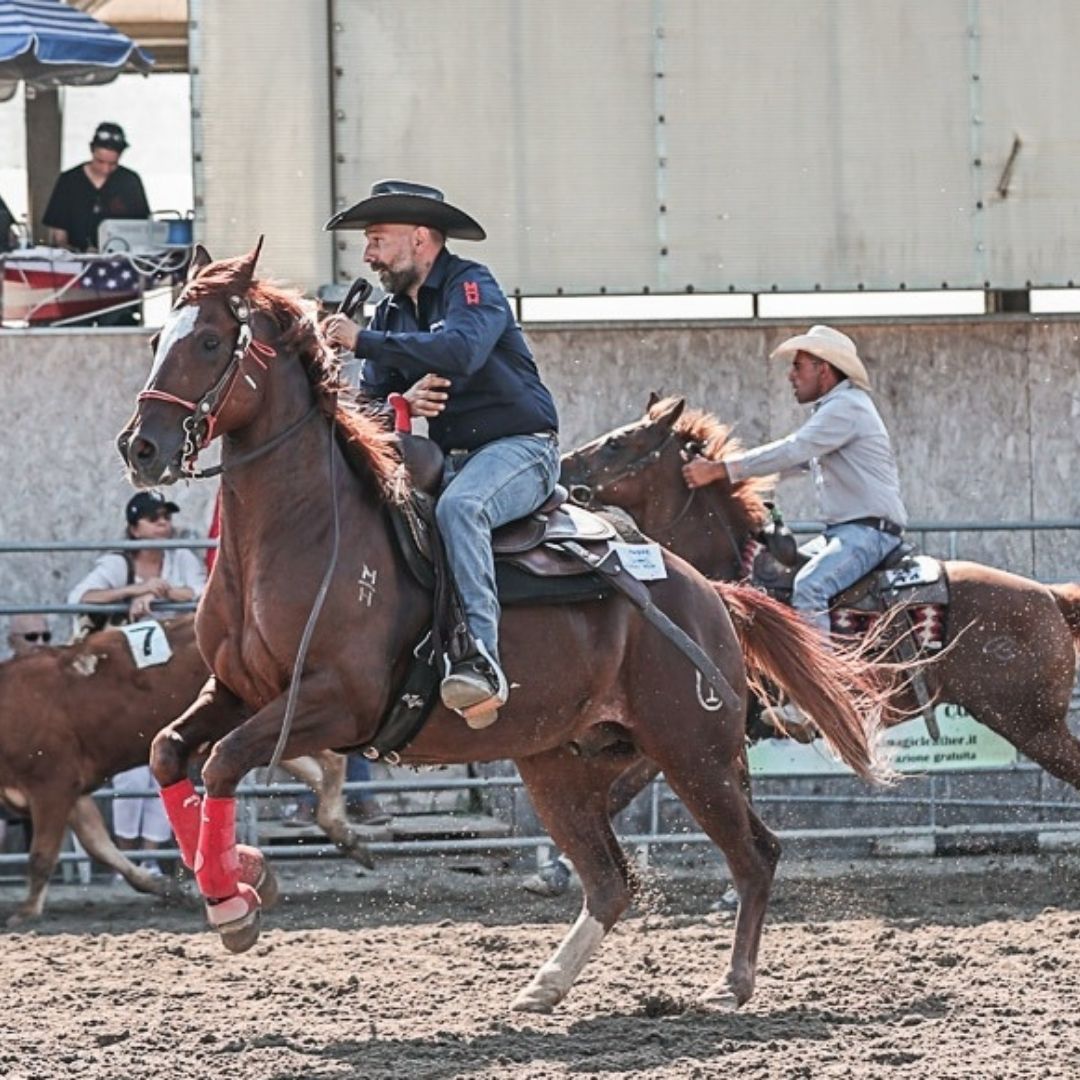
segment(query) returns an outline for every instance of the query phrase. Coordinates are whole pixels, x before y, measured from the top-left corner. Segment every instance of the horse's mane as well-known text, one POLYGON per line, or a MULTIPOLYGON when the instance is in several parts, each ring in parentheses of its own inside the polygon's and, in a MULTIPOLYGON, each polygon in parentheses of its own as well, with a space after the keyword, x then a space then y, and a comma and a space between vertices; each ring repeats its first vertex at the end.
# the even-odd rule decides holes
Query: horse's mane
POLYGON ((186 285, 178 302, 195 302, 203 298, 237 291, 237 285, 245 285, 245 295, 253 310, 268 315, 281 331, 280 344, 296 353, 311 385, 320 409, 326 416, 335 418, 339 437, 348 459, 366 469, 383 499, 399 503, 407 494, 408 484, 397 447, 387 421, 364 402, 352 387, 341 381, 339 359, 324 337, 316 320, 313 302, 304 299, 299 291, 265 280, 246 281, 247 259, 241 258, 213 262, 186 285))
MULTIPOLYGON (((713 414, 701 409, 685 408, 674 424, 675 430, 685 441, 699 443, 703 456, 716 461, 723 461, 743 448, 741 442, 733 436, 730 427, 720 422, 713 414)), ((764 477, 741 480, 727 487, 730 499, 742 513, 750 525, 757 528, 765 523, 769 514, 761 496, 771 485, 771 478, 764 477)), ((678 399, 669 397, 650 405, 647 415, 654 420, 673 407, 678 399)))

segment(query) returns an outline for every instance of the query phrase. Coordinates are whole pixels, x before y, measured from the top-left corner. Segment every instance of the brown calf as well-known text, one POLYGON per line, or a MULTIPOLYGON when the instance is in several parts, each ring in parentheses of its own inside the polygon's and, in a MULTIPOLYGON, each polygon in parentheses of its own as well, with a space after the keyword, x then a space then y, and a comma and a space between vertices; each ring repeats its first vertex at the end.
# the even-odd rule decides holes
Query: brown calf
MULTIPOLYGON (((65 827, 69 824, 88 853, 123 876, 136 890, 165 896, 178 892, 176 883, 135 866, 113 844, 98 808, 88 795, 116 773, 147 761, 151 739, 193 702, 208 673, 195 643, 192 615, 164 624, 173 654, 167 664, 137 669, 123 632, 112 629, 93 634, 78 644, 38 649, 0 665, 0 800, 12 809, 29 814, 33 825, 27 898, 6 921, 14 926, 42 915, 47 884, 58 860, 65 827)), ((290 773, 311 787, 317 796, 316 819, 329 838, 353 859, 370 866, 370 857, 360 837, 347 823, 342 787, 345 775, 345 758, 331 752, 281 763, 290 773)))

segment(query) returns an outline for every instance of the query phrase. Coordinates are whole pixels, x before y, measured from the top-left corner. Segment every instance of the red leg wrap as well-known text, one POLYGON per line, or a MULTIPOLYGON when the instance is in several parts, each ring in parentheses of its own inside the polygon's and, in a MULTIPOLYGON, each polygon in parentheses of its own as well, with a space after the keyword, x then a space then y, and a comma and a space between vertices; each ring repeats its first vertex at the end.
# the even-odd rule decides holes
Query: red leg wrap
POLYGON ((235 820, 236 798, 216 798, 208 796, 203 799, 201 831, 199 835, 198 850, 194 868, 198 885, 204 897, 211 901, 226 899, 236 894, 239 881, 239 860, 236 845, 235 820))
POLYGON ((168 819, 176 838, 183 862, 190 869, 194 868, 201 825, 201 799, 190 780, 186 778, 180 781, 161 789, 160 793, 168 819))

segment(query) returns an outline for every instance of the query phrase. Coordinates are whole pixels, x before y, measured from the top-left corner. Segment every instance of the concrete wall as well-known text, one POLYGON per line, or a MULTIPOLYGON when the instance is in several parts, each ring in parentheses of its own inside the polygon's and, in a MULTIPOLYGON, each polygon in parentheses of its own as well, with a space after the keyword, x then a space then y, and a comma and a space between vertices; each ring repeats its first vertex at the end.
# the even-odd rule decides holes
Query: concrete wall
MULTIPOLYGON (((65 330, 5 331, 0 334, 0 421, 5 436, 0 441, 0 541, 116 540, 124 538, 123 508, 132 494, 113 441, 133 411, 136 396, 148 374, 151 356, 147 332, 136 330, 65 330)), ((52 554, 0 555, 0 603, 64 603, 69 590, 97 558, 94 552, 66 552, 52 554)), ((174 520, 178 529, 204 536, 209 523, 215 487, 210 484, 175 485, 168 494, 182 509, 174 520)))
MULTIPOLYGON (((881 410, 895 440, 908 506, 914 519, 1014 520, 1080 517, 1076 425, 1080 410, 1080 321, 1005 317, 993 320, 950 320, 846 325, 866 359, 881 410)), ((0 540, 114 539, 123 535, 122 508, 130 494, 113 443, 149 370, 149 350, 144 331, 60 331, 0 332, 0 411, 4 436, 0 443, 0 540)), ((681 394, 732 424, 748 445, 784 434, 798 424, 802 411, 791 398, 783 366, 766 361, 771 347, 804 327, 767 324, 530 327, 530 339, 562 412, 564 446, 571 446, 642 414, 650 390, 681 394)), ((1080 535, 1064 533, 1030 537, 999 534, 960 539, 963 554, 1047 579, 1080 579, 1080 535)), ((0 602, 62 601, 69 587, 93 561, 90 552, 49 555, 0 555, 0 602)), ((169 494, 183 507, 176 524, 203 533, 208 524, 214 484, 180 485, 169 494)), ((789 520, 815 516, 808 482, 782 483, 780 498, 789 520)))

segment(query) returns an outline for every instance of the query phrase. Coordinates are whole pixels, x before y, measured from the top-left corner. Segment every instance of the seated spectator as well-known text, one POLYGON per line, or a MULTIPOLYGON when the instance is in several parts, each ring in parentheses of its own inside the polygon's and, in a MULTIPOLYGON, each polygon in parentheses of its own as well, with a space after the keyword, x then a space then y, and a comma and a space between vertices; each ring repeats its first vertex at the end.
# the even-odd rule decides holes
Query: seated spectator
POLYGON ((16 656, 23 655, 37 648, 51 643, 52 635, 47 617, 42 614, 18 614, 10 617, 8 632, 8 645, 12 654, 16 656))
MULTIPOLYGON (((36 614, 18 614, 10 617, 8 629, 7 642, 13 655, 20 656, 49 644, 53 640, 46 615, 36 614)), ((28 850, 32 834, 30 818, 15 808, 8 808, 0 799, 0 852, 6 851, 8 825, 21 825, 23 829, 24 850, 28 850)))
POLYGON ((61 173, 57 180, 42 219, 50 231, 50 241, 54 246, 86 251, 97 249, 98 228, 104 219, 148 219, 151 211, 138 173, 119 165, 119 159, 128 145, 122 128, 114 123, 104 122, 98 125, 90 144, 91 156, 90 160, 61 173))
MULTIPOLYGON (((157 617, 150 607, 154 600, 184 601, 197 599, 206 584, 204 563, 187 548, 148 548, 133 551, 109 552, 100 557, 92 570, 69 593, 69 603, 103 604, 128 603, 127 613, 118 617, 121 623, 157 617)), ((114 791, 151 792, 146 796, 113 799, 112 816, 117 847, 123 850, 154 850, 169 842, 172 834, 160 799, 156 795, 158 788, 147 764, 116 774, 112 780, 114 791)), ((156 491, 140 491, 128 501, 125 512, 129 539, 170 539, 173 533, 171 518, 180 508, 156 491)), ((155 860, 143 864, 152 872, 161 871, 155 860)))
MULTIPOLYGON (((99 628, 107 623, 122 624, 152 617, 151 604, 156 600, 182 602, 196 599, 205 587, 206 574, 203 562, 187 548, 158 549, 148 548, 134 551, 108 552, 100 556, 91 572, 72 589, 68 598, 69 604, 103 604, 128 603, 127 614, 90 616, 91 628, 99 628)), ((128 539, 166 540, 173 536, 172 517, 180 508, 157 491, 142 491, 131 497, 125 509, 128 539)))

